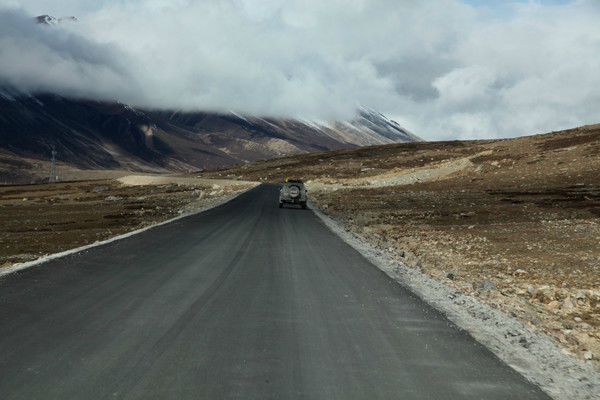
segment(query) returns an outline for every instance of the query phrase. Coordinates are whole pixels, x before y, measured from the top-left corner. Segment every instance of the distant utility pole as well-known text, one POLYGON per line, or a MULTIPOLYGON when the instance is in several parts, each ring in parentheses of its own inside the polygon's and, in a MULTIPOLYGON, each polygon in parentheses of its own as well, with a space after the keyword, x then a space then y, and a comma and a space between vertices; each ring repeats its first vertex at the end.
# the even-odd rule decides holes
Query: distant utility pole
POLYGON ((49 182, 51 183, 56 182, 57 178, 56 173, 55 163, 56 165, 56 159, 55 157, 57 153, 53 147, 52 151, 51 166, 50 171, 49 182))

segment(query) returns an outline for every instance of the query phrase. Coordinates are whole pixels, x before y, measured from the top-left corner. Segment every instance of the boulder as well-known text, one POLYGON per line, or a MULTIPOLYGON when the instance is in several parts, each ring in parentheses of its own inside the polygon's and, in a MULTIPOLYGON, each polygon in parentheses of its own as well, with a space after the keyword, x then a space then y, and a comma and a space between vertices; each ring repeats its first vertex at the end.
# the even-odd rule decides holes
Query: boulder
POLYGON ((96 186, 91 190, 95 193, 98 193, 106 191, 110 189, 109 186, 96 186))
POLYGON ((547 306, 548 308, 553 309, 559 309, 561 305, 559 301, 555 300, 551 301, 547 304, 547 306))
POLYGON ((108 196, 103 200, 108 201, 118 201, 123 200, 123 197, 119 196, 115 196, 111 195, 112 196, 108 196))
POLYGON ((575 307, 575 303, 573 301, 571 297, 567 297, 564 301, 563 304, 563 308, 566 310, 571 310, 575 307))
POLYGON ((495 283, 490 280, 485 279, 480 281, 475 285, 475 289, 485 291, 497 290, 497 285, 496 287, 495 283))
POLYGON ((535 290, 534 297, 539 301, 543 303, 549 303, 551 300, 551 288, 547 285, 542 285, 535 290))
POLYGON ((518 269, 514 271, 514 275, 517 276, 522 276, 527 274, 527 271, 526 271, 522 269, 518 269))

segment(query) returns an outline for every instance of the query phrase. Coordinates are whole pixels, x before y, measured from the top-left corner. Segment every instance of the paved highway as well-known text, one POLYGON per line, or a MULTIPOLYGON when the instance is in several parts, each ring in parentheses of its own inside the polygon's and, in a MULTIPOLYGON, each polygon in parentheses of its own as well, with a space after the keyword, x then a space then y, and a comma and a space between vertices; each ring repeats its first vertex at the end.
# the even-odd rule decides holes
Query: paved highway
POLYGON ((213 210, 164 225, 134 236, 0 278, 0 398, 7 399, 304 399, 548 399, 545 395, 433 309, 392 280, 328 230, 310 210, 277 208, 277 186, 264 184, 213 210))

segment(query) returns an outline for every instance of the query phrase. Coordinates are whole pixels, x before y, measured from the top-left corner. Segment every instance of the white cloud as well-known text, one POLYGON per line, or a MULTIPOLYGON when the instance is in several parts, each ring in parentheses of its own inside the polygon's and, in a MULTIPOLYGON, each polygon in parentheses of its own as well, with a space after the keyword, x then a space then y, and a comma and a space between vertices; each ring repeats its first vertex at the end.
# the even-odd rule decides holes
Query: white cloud
POLYGON ((116 46, 101 44, 67 32, 47 26, 35 24, 32 18, 24 17, 21 13, 10 11, 0 12, 0 84, 6 84, 27 91, 48 90, 78 96, 87 96, 103 98, 121 97, 138 90, 137 81, 131 75, 127 64, 123 62, 126 57, 116 46))
POLYGON ((0 79, 29 90, 43 89, 116 100, 152 107, 215 110, 234 110, 241 113, 326 119, 350 117, 359 103, 394 116, 401 124, 428 139, 505 137, 570 127, 585 123, 600 122, 600 54, 599 7, 591 0, 551 6, 531 2, 512 5, 511 12, 491 18, 489 10, 474 8, 457 0, 407 1, 333 0, 325 1, 291 0, 154 1, 110 0, 95 2, 56 0, 49 11, 45 1, 30 0, 25 5, 15 1, 8 6, 24 6, 26 11, 0 11, 0 79), (35 26, 25 15, 39 14, 76 15, 81 22, 55 28, 35 26))

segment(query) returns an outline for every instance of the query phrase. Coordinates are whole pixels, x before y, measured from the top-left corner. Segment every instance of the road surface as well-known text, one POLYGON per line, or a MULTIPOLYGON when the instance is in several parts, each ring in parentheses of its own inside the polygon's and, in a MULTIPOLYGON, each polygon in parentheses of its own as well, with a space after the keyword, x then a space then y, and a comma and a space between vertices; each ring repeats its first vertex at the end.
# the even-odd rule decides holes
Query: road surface
POLYGON ((440 314, 392 280, 328 230, 310 210, 277 208, 277 186, 264 184, 215 209, 143 232, 134 236, 0 278, 0 398, 5 399, 227 399, 548 399, 542 393, 440 314))

